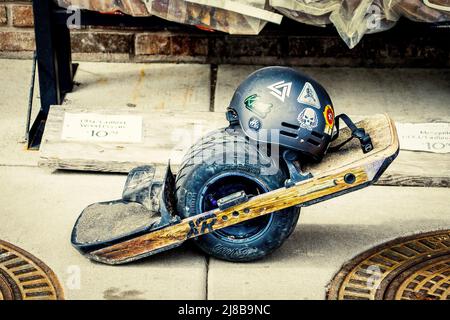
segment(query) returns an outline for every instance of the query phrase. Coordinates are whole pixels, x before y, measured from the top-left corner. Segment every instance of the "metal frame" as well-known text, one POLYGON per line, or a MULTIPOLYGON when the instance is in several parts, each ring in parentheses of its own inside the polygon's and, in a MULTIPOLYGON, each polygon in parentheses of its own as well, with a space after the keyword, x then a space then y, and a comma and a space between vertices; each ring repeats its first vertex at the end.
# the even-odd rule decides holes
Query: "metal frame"
POLYGON ((39 146, 45 124, 48 114, 50 106, 56 104, 61 104, 66 93, 71 91, 73 87, 73 78, 76 67, 72 64, 71 57, 71 49, 69 29, 64 25, 58 24, 56 8, 51 0, 33 1, 33 6, 35 25, 35 31, 37 62, 40 91, 41 107, 38 115, 28 133, 28 148, 35 148, 39 146))

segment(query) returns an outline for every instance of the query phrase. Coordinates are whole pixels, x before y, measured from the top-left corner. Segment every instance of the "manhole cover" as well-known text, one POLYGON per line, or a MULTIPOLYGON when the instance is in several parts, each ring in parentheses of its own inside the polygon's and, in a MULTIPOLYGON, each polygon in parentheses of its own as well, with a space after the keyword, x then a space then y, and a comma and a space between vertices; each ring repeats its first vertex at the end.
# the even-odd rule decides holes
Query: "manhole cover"
POLYGON ((326 299, 333 300, 362 299, 385 300, 450 300, 450 230, 446 230, 416 235, 397 239, 386 243, 361 254, 343 266, 330 283, 326 299))
POLYGON ((6 242, 0 240, 0 300, 50 300, 63 299, 63 291, 55 275, 51 269, 38 259, 29 253, 6 242))

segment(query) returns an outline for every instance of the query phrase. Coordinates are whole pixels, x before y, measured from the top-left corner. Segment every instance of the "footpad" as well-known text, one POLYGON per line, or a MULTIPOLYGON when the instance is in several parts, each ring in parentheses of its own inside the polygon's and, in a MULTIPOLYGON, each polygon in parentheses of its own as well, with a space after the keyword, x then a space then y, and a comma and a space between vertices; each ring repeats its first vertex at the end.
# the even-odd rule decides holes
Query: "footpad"
POLYGON ((132 236, 147 232, 160 222, 161 216, 158 212, 149 210, 142 204, 135 202, 128 202, 121 200, 106 202, 96 203, 85 208, 75 224, 72 235, 72 242, 77 249, 84 251, 87 249, 102 247, 108 244, 124 240, 132 236))

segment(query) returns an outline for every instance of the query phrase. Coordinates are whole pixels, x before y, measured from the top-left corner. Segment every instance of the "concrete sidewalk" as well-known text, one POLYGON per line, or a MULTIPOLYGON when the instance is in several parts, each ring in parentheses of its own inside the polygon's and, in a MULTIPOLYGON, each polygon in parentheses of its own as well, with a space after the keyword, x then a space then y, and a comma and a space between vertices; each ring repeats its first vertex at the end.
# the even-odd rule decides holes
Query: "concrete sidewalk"
MULTIPOLYGON (((326 285, 342 264, 365 249, 402 235, 438 229, 450 228, 449 188, 372 187, 303 210, 298 227, 282 248, 266 259, 254 263, 238 264, 210 259, 189 245, 129 265, 113 267, 89 262, 73 249, 69 240, 72 227, 81 210, 90 203, 120 198, 126 175, 45 171, 37 167, 38 152, 27 151, 22 143, 31 67, 31 60, 0 60, 0 149, 0 200, 3 205, 0 215, 0 239, 8 241, 36 255, 53 269, 63 284, 67 299, 263 299, 324 299, 326 285), (80 274, 80 288, 73 285, 73 276, 80 274)), ((76 80, 83 83, 68 98, 68 103, 91 103, 96 96, 95 103, 106 105, 135 103, 139 107, 160 93, 167 99, 172 99, 184 108, 192 110, 198 107, 208 110, 210 81, 208 65, 121 65, 82 63, 76 80), (96 77, 100 79, 111 70, 121 79, 117 69, 129 75, 123 91, 136 90, 125 99, 114 91, 123 84, 117 81, 109 87, 103 80, 99 82, 106 91, 102 91, 91 81, 96 77), (165 74, 164 83, 154 83, 152 77, 139 79, 143 67, 145 74, 165 74), (198 75, 194 85, 192 77, 184 77, 179 74, 198 75), (167 90, 160 89, 166 84, 167 90)), ((384 90, 386 85, 381 83, 386 70, 345 69, 345 83, 341 84, 326 79, 330 69, 313 69, 314 76, 330 85, 335 102, 358 101, 351 105, 353 111, 367 96, 375 100, 377 106, 385 105, 382 110, 390 110, 406 119, 416 119, 416 107, 409 113, 407 105, 430 106, 422 120, 433 119, 450 120, 450 110, 444 106, 449 97, 450 72, 446 70, 400 70, 390 73, 388 81, 396 85, 390 90, 384 90), (341 92, 343 87, 352 83, 358 84, 356 90, 341 92), (406 101, 399 110, 394 107, 402 101, 406 101), (420 78, 429 80, 420 85, 420 78)), ((247 67, 220 66, 215 101, 225 103, 232 89, 251 68, 247 67)), ((339 69, 333 69, 331 74, 336 74, 339 69)))
POLYGON ((444 188, 415 188, 375 186, 303 209, 296 230, 280 249, 264 260, 248 264, 235 264, 212 259, 209 264, 208 299, 325 299, 325 288, 334 275, 347 260, 374 246, 398 237, 426 231, 450 228, 450 210, 448 206, 450 191, 444 188), (231 281, 224 281, 224 275, 231 275, 231 281))

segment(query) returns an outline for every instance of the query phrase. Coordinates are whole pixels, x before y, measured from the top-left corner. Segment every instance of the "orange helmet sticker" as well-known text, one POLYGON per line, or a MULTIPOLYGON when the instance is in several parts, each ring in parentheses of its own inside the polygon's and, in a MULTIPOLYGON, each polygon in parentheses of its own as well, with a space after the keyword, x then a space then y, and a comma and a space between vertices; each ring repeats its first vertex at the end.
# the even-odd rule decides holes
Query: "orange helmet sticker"
POLYGON ((327 105, 325 108, 323 113, 326 125, 325 128, 324 132, 327 134, 331 135, 334 124, 334 119, 335 117, 333 109, 330 105, 327 105))

